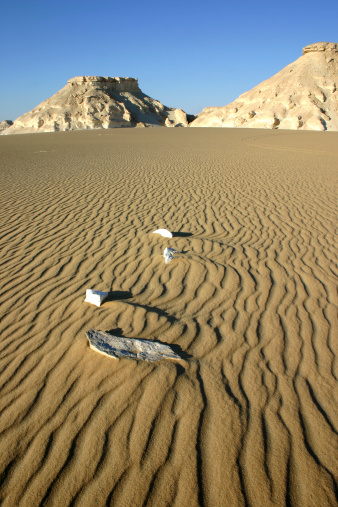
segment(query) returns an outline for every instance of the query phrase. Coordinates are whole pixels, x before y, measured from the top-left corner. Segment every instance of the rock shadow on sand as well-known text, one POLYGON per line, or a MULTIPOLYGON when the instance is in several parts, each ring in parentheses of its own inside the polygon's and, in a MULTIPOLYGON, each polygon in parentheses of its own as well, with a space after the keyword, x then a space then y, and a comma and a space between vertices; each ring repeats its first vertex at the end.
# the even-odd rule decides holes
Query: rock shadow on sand
POLYGON ((193 235, 192 233, 186 232, 172 232, 173 237, 192 237, 193 235))
POLYGON ((148 305, 144 305, 137 303, 131 302, 127 302, 127 304, 135 307, 138 308, 144 309, 145 311, 157 314, 160 317, 165 317, 171 324, 176 322, 178 319, 172 315, 169 314, 165 311, 156 307, 153 307, 148 305))
POLYGON ((112 301, 129 299, 133 297, 133 294, 129 291, 121 291, 117 290, 119 291, 109 291, 107 298, 106 297, 105 301, 112 301))
MULTIPOLYGON (((165 311, 159 308, 148 305, 144 305, 136 302, 126 301, 128 305, 143 309, 147 312, 155 313, 160 317, 165 317, 171 324, 176 322, 177 318, 169 314, 165 311)), ((134 296, 131 291, 109 291, 108 295, 104 302, 126 300, 130 299, 134 296)))

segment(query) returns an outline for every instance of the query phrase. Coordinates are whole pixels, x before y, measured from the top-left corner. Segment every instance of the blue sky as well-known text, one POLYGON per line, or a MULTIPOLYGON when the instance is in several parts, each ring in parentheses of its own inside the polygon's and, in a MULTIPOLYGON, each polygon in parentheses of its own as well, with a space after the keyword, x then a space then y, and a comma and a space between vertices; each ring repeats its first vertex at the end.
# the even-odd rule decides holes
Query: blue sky
POLYGON ((0 58, 0 120, 15 119, 61 89, 71 77, 82 75, 125 76, 136 77, 143 92, 170 107, 179 107, 195 115, 205 107, 225 105, 301 56, 303 46, 320 41, 338 42, 338 1, 325 0, 321 2, 310 0, 258 1, 210 1, 172 0, 168 1, 60 0, 0 0, 0 25, 1 31, 0 58))

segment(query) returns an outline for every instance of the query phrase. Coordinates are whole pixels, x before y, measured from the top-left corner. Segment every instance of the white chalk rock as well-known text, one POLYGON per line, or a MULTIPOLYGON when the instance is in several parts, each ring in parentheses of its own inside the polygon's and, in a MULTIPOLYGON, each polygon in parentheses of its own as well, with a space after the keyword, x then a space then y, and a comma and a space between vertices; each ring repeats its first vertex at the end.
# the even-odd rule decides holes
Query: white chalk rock
POLYGON ((153 232, 155 234, 159 234, 163 237, 172 238, 173 236, 171 232, 166 229, 159 229, 153 232))
POLYGON ((95 305, 99 307, 103 301, 107 298, 109 293, 107 292, 101 292, 96 290, 88 289, 86 291, 86 297, 84 301, 95 305))
POLYGON ((166 247, 164 251, 163 258, 164 256, 165 262, 166 264, 170 262, 174 257, 175 252, 176 253, 180 253, 178 251, 172 248, 168 247, 166 247))
POLYGON ((129 338, 119 336, 115 336, 105 332, 94 330, 88 330, 86 334, 92 349, 107 356, 119 359, 122 358, 128 358, 136 360, 155 361, 163 359, 181 360, 180 356, 173 351, 170 346, 159 342, 149 340, 129 338))

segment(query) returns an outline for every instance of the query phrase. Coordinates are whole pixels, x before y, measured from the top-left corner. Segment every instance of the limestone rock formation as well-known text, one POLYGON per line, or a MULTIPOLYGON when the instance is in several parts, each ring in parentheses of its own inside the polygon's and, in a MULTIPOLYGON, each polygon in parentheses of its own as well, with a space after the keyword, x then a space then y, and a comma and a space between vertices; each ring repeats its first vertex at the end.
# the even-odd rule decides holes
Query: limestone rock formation
POLYGON ((187 115, 180 109, 167 107, 146 95, 140 90, 137 79, 130 78, 91 76, 81 76, 70 79, 64 88, 29 112, 16 119, 12 126, 5 130, 3 134, 62 131, 88 129, 106 129, 120 127, 151 126, 188 126, 187 115))
POLYGON ((321 42, 307 46, 303 50, 303 56, 283 69, 275 75, 242 95, 233 102, 223 107, 213 107, 205 108, 189 126, 196 127, 239 127, 291 129, 308 130, 338 130, 338 43, 321 42))
POLYGON ((337 51, 338 49, 338 44, 336 43, 321 42, 317 43, 311 44, 303 48, 303 54, 305 54, 311 52, 335 51, 337 51))
POLYGON ((1 122, 0 123, 0 131, 2 131, 8 128, 12 125, 13 125, 13 122, 10 120, 5 120, 1 122))

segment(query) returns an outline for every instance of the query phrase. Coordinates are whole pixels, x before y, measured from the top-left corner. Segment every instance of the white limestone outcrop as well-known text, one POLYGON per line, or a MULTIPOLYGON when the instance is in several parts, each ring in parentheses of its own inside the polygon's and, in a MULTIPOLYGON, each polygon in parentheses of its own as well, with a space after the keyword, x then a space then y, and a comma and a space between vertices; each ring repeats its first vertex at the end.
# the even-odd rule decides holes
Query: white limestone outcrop
POLYGON ((226 127, 291 129, 304 130, 338 130, 338 43, 322 42, 306 46, 303 50, 303 56, 283 69, 275 75, 242 95, 233 102, 223 107, 213 107, 205 108, 189 126, 194 127, 226 127))
POLYGON ((13 122, 10 120, 5 120, 0 122, 0 131, 2 131, 8 128, 12 125, 13 125, 13 122))
POLYGON ((152 126, 188 126, 187 114, 180 109, 167 107, 158 101, 146 95, 140 90, 137 79, 131 78, 91 76, 79 76, 69 80, 64 88, 29 112, 16 119, 12 126, 6 128, 3 134, 9 134, 39 132, 47 132, 90 129, 107 129, 119 127, 152 126))

